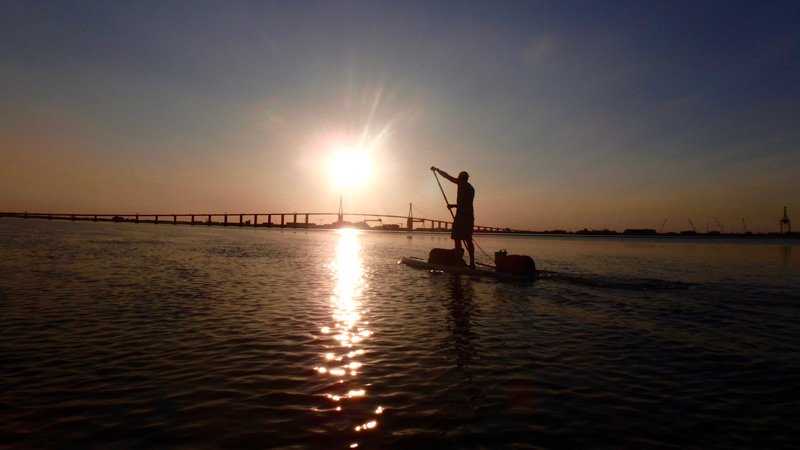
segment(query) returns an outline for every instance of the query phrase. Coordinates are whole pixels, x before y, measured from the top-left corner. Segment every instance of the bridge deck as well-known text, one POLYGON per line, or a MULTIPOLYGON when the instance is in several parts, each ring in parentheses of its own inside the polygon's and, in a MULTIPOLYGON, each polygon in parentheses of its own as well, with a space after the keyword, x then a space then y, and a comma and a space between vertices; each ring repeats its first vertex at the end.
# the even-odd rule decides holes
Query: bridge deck
MULTIPOLYGON (((13 217, 27 219, 121 222, 167 224, 239 226, 291 228, 339 228, 354 223, 343 221, 344 217, 362 219, 354 225, 365 227, 366 222, 378 221, 382 223, 383 219, 402 219, 406 225, 390 224, 369 227, 373 229, 392 229, 414 231, 414 222, 422 225, 416 230, 449 231, 452 226, 452 221, 387 214, 310 212, 272 213, 202 213, 138 214, 109 214, 14 212, 0 212, 0 217, 13 217), (310 217, 335 217, 337 219, 329 223, 317 224, 309 221, 310 217)), ((477 226, 473 228, 477 232, 525 232, 508 228, 477 226)))

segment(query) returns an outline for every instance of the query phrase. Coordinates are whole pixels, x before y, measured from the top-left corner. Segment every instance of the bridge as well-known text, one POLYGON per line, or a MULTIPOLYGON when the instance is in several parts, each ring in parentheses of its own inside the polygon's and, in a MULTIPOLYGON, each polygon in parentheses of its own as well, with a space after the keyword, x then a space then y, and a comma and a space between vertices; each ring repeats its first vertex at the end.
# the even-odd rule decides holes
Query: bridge
MULTIPOLYGON (((0 217, 10 217, 31 219, 108 222, 141 223, 204 226, 220 226, 319 229, 332 229, 350 227, 379 230, 422 231, 446 232, 452 228, 452 222, 435 219, 413 217, 410 210, 407 216, 384 214, 360 213, 345 213, 341 211, 335 213, 326 212, 226 213, 130 214, 88 214, 66 213, 16 212, 0 212, 0 217), (401 224, 383 224, 383 219, 402 219, 401 224), (316 224, 315 219, 336 218, 329 223, 316 224), (366 222, 380 222, 379 226, 370 226, 366 222), (361 219, 354 222, 346 221, 345 218, 361 219)), ((475 225, 474 232, 482 233, 524 233, 527 231, 505 228, 475 225)))

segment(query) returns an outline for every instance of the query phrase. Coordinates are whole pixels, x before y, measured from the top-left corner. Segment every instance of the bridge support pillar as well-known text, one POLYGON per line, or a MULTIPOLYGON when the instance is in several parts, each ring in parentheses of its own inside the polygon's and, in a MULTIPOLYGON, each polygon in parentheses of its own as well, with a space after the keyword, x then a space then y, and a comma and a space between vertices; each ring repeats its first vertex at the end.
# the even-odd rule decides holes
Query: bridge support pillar
POLYGON ((282 214, 281 215, 280 227, 283 228, 285 227, 285 216, 286 215, 282 214))
POLYGON ((211 215, 208 215, 207 220, 207 225, 210 226, 211 226, 212 223, 211 219, 211 215))
POLYGON ((258 215, 256 214, 254 214, 253 222, 253 226, 256 227, 257 225, 258 215))

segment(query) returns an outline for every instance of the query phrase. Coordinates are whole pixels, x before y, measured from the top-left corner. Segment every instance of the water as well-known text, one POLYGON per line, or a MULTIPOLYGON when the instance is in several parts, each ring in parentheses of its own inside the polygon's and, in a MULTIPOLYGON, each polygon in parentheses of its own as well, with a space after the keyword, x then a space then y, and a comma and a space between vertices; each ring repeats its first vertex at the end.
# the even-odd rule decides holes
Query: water
POLYGON ((517 284, 429 273, 396 264, 401 255, 425 257, 431 247, 448 247, 451 241, 440 235, 277 230, 21 220, 5 218, 0 227, 0 447, 17 448, 222 448, 655 448, 795 448, 800 407, 800 249, 795 241, 549 237, 479 237, 478 244, 490 253, 501 248, 535 257, 538 268, 569 274, 592 283, 551 280, 517 284))

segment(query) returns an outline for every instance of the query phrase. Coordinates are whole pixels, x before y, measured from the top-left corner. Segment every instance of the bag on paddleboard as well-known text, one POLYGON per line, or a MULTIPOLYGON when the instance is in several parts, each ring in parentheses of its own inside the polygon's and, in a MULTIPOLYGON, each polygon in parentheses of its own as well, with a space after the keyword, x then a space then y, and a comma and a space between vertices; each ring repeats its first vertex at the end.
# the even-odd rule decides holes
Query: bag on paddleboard
POLYGON ((524 255, 508 255, 506 250, 495 252, 495 265, 497 271, 519 274, 532 275, 536 273, 535 262, 530 256, 524 255))
POLYGON ((467 266, 463 259, 464 249, 448 249, 434 248, 429 252, 428 263, 449 266, 467 266))

